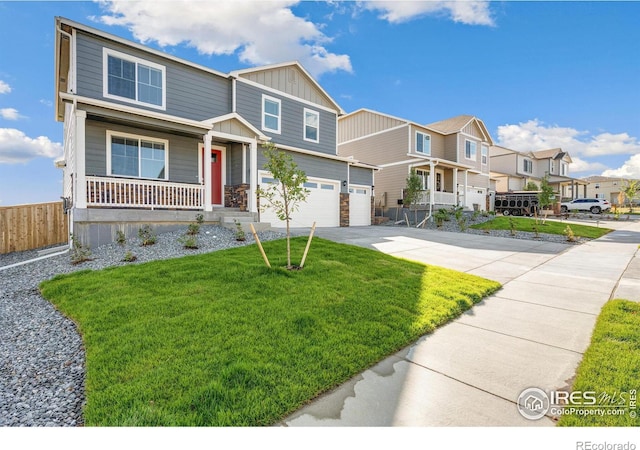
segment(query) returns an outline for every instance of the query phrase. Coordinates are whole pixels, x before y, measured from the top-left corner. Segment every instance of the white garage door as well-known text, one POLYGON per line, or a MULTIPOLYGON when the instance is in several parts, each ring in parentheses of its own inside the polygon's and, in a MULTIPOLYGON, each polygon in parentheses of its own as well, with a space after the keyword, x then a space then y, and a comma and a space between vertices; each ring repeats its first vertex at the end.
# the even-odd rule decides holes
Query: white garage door
POLYGON ((366 186, 350 185, 349 192, 350 193, 349 200, 349 226, 367 226, 371 225, 371 188, 366 186))
MULTIPOLYGON (((311 227, 315 221, 317 227, 338 227, 340 223, 339 213, 340 197, 340 182, 335 180, 321 179, 309 177, 305 186, 310 192, 305 203, 299 203, 299 209, 292 214, 291 227, 311 227)), ((260 213, 260 222, 269 222, 274 227, 286 227, 286 223, 279 220, 272 208, 268 208, 260 213)), ((263 186, 274 181, 269 173, 260 171, 258 183, 263 186)))

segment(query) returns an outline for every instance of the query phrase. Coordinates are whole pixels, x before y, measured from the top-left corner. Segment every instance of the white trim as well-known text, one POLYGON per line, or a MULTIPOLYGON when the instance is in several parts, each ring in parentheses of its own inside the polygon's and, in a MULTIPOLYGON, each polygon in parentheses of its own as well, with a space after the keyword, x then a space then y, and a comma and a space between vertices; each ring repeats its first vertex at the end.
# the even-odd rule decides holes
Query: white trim
POLYGON ((133 104, 161 110, 166 110, 166 67, 159 64, 105 47, 103 47, 103 97, 133 104), (126 97, 122 97, 108 92, 108 76, 108 57, 110 56, 124 60, 135 64, 135 99, 131 99, 126 97), (138 83, 139 85, 138 74, 138 65, 143 65, 162 72, 162 101, 161 105, 139 101, 138 83))
POLYGON ((398 161, 391 163, 383 164, 378 167, 384 168, 396 166, 409 164, 416 163, 420 163, 420 164, 424 163, 424 159, 412 159, 410 160, 398 161))
MULTIPOLYGON (((315 181, 326 184, 333 184, 338 186, 338 192, 341 192, 341 188, 342 182, 338 179, 331 179, 313 176, 307 176, 307 182, 313 182, 315 181)), ((261 168, 258 172, 258 177, 259 179, 266 175, 269 177, 272 177, 272 174, 268 171, 261 168)))
POLYGON ((71 39, 71 49, 72 53, 70 62, 69 79, 70 84, 67 86, 67 90, 73 93, 77 92, 77 41, 76 30, 72 28, 71 39))
POLYGON ((169 140, 146 136, 128 133, 123 133, 111 130, 106 130, 106 151, 107 155, 106 168, 107 177, 120 178, 133 178, 142 180, 165 181, 169 181, 169 140), (136 176, 113 174, 112 170, 111 153, 112 137, 118 137, 127 139, 134 139, 138 140, 138 175, 136 176), (141 170, 141 163, 142 159, 140 153, 140 143, 142 140, 157 143, 162 143, 164 146, 165 157, 164 164, 164 178, 153 178, 140 176, 141 170))
MULTIPOLYGON (((313 80, 315 85, 319 87, 322 92, 339 108, 337 109, 331 108, 293 95, 259 83, 242 77, 235 78, 239 81, 260 89, 265 91, 285 97, 290 99, 295 100, 313 107, 314 108, 321 109, 339 115, 343 114, 344 112, 339 106, 317 83, 312 77, 308 77, 313 80)), ((238 71, 233 71, 230 75, 235 77, 238 71)), ((257 68, 263 70, 265 66, 257 68)))
POLYGON ((281 134, 282 108, 281 99, 276 98, 262 93, 261 104, 261 129, 264 131, 276 134, 281 134), (278 115, 276 116, 270 114, 265 111, 265 101, 268 101, 278 104, 278 115), (267 113, 271 117, 277 117, 277 128, 273 129, 266 126, 265 121, 265 116, 267 113))
POLYGON ((307 108, 303 108, 303 140, 308 142, 319 143, 320 138, 319 133, 320 135, 320 112, 307 108), (317 118, 316 135, 316 139, 311 139, 306 136, 307 122, 307 114, 312 114, 317 118))
MULTIPOLYGON (((431 135, 427 133, 417 130, 415 130, 414 137, 415 135, 414 149, 415 153, 419 155, 431 156, 431 135), (428 153, 426 152, 422 152, 418 151, 418 136, 419 134, 423 136, 427 136, 428 137, 429 145, 428 153)), ((424 145, 424 138, 423 141, 423 147, 424 145)))
MULTIPOLYGON (((338 144, 338 147, 342 145, 343 145, 361 140, 368 138, 385 133, 393 131, 400 129, 404 127, 409 127, 409 123, 403 123, 405 124, 398 125, 384 130, 378 131, 374 133, 369 134, 345 141, 338 144)), ((410 134, 410 129, 409 132, 410 134)), ((409 145, 410 147, 410 142, 409 145)))
MULTIPOLYGON (((213 206, 224 206, 224 199, 225 197, 224 192, 224 188, 226 185, 226 147, 218 145, 211 145, 211 147, 208 156, 208 160, 210 164, 211 160, 211 150, 221 151, 221 162, 220 160, 221 168, 221 203, 214 203, 211 199, 213 206)), ((211 166, 209 163, 208 168, 211 172, 211 166)), ((211 183, 213 186, 213 178, 211 177, 212 182, 211 183)))
POLYGON ((270 140, 271 138, 262 134, 262 132, 243 117, 236 112, 232 112, 221 116, 215 117, 201 121, 202 124, 207 124, 211 129, 216 124, 235 119, 248 129, 255 134, 255 136, 262 140, 270 140))
POLYGON ((483 143, 481 143, 481 163, 483 166, 487 166, 489 162, 489 146, 483 143), (486 156, 486 161, 484 162, 482 161, 483 157, 484 156, 486 156), (486 149, 486 155, 485 155, 483 154, 483 150, 486 149))
POLYGON ((353 159, 353 157, 344 157, 336 155, 328 154, 310 150, 303 149, 278 143, 274 143, 278 149, 286 150, 298 153, 310 155, 328 159, 350 163, 355 165, 360 161, 353 159))
POLYGON ((175 116, 148 110, 115 103, 72 94, 60 93, 59 96, 65 101, 72 101, 76 103, 85 104, 121 112, 133 114, 183 125, 190 126, 207 131, 211 130, 211 125, 204 122, 185 119, 175 116))
POLYGON ((477 161, 477 144, 478 142, 473 140, 467 139, 465 137, 465 142, 464 157, 466 160, 477 161), (473 153, 473 157, 467 157, 466 146, 467 148, 467 142, 472 143, 470 144, 475 144, 475 152, 473 153))

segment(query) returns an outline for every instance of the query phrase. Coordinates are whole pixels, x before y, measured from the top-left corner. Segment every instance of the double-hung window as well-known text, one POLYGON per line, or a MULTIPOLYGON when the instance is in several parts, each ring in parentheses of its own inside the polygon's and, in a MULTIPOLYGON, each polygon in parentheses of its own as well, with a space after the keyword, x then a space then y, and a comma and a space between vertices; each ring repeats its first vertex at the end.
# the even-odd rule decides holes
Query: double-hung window
POLYGON ((304 111, 304 140, 307 141, 315 142, 315 143, 319 142, 319 126, 320 116, 318 112, 305 108, 304 111))
POLYGON ((561 162, 561 176, 568 176, 568 164, 561 162))
POLYGON ((488 163, 488 148, 486 145, 482 145, 481 148, 481 164, 483 165, 487 165, 488 163))
POLYGON ((279 134, 281 129, 281 102, 279 99, 265 95, 262 96, 262 130, 268 131, 279 134))
POLYGON ((430 139, 430 135, 420 132, 416 132, 416 152, 426 155, 430 155, 431 153, 430 139))
POLYGON ((163 180, 167 180, 168 146, 168 141, 146 137, 108 132, 107 136, 108 154, 108 171, 110 175, 163 180))
POLYGON ((473 141, 467 140, 465 140, 465 158, 471 160, 476 160, 477 156, 476 157, 477 151, 477 143, 473 141))
POLYGON ((523 162, 523 172, 528 173, 530 173, 529 174, 533 172, 533 164, 532 160, 528 159, 524 159, 523 162))
POLYGON ((140 105, 149 106, 165 110, 166 88, 166 70, 163 66, 112 50, 104 48, 103 53, 104 72, 103 77, 103 97, 120 100, 140 105))

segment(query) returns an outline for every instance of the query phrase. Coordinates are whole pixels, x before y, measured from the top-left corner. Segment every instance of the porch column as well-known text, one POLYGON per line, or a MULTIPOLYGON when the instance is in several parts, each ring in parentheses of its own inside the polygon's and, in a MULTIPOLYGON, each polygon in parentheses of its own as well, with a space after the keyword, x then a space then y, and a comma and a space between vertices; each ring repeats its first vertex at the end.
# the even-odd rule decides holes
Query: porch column
POLYGON ((436 179, 435 170, 435 165, 433 161, 429 161, 429 187, 428 187, 430 195, 429 196, 429 203, 432 211, 435 203, 435 177, 436 179))
POLYGON ((203 158, 204 174, 204 211, 213 211, 212 198, 212 188, 211 157, 211 149, 212 137, 211 132, 204 135, 204 154, 203 158))
POLYGON ((464 201, 462 204, 463 208, 467 206, 467 202, 468 182, 468 170, 464 170, 463 183, 463 195, 464 201))
POLYGON ((248 207, 250 212, 258 213, 256 193, 258 181, 258 177, 257 150, 257 141, 253 140, 250 145, 250 186, 249 203, 248 207))
POLYGON ((86 111, 76 110, 75 115, 76 122, 75 129, 75 184, 76 182, 74 200, 76 208, 85 209, 87 206, 86 166, 86 134, 85 130, 86 118, 86 111))
POLYGON ((242 178, 241 180, 242 184, 246 184, 246 166, 247 154, 246 156, 247 150, 247 146, 246 144, 242 144, 242 178))
POLYGON ((452 175, 453 180, 453 184, 454 202, 454 203, 456 207, 459 203, 458 198, 458 169, 454 167, 452 175))

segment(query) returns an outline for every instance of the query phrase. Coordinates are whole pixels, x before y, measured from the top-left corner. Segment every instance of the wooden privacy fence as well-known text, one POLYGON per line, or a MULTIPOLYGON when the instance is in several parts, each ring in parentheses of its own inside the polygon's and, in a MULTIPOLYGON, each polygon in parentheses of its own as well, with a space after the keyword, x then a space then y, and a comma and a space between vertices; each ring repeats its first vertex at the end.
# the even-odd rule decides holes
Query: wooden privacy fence
POLYGON ((62 202, 44 203, 5 207, 0 207, 0 254, 34 249, 57 244, 63 244, 69 242, 68 216, 64 214, 62 202))

